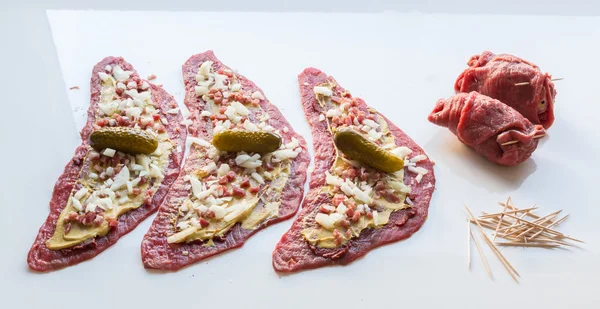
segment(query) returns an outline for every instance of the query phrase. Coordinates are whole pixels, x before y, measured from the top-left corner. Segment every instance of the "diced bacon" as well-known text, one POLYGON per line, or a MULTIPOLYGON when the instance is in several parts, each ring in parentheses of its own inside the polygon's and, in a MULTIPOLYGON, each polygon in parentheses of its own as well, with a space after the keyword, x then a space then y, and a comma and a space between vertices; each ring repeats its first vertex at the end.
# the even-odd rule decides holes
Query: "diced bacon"
POLYGON ((238 197, 240 198, 245 197, 246 194, 244 189, 242 189, 238 187, 233 186, 233 195, 234 197, 238 197))
POLYGON ((78 220, 79 216, 77 213, 72 211, 73 212, 71 212, 66 216, 65 221, 66 222, 71 221, 78 220))
POLYGON ((274 165, 270 162, 266 162, 265 164, 265 168, 267 171, 271 171, 274 170, 274 165))
POLYGON ((101 216, 95 216, 97 217, 93 220, 92 224, 97 226, 102 224, 104 220, 105 219, 101 216))
POLYGON ((332 200, 332 204, 336 207, 345 200, 345 195, 341 194, 335 194, 332 200))
POLYGON ((70 222, 68 223, 66 223, 64 227, 64 233, 65 235, 69 233, 71 229, 72 225, 70 222))
POLYGON ((372 220, 373 216, 372 212, 367 212, 366 215, 370 220, 371 218, 372 220))
POLYGON ((101 118, 103 119, 99 119, 96 123, 98 126, 103 127, 107 126, 109 124, 109 120, 105 118, 101 118))
POLYGON ((153 114, 152 117, 153 120, 157 122, 160 120, 161 120, 161 116, 158 114, 153 114))
POLYGON ((205 217, 210 219, 211 218, 215 218, 215 212, 211 210, 207 210, 204 214, 205 217))
POLYGON ((340 220, 340 225, 345 228, 348 228, 350 226, 350 222, 347 220, 342 220, 341 222, 340 220))
POLYGON ((352 208, 347 208, 346 212, 345 214, 350 218, 352 218, 355 214, 355 210, 352 208))
POLYGON ((96 218, 97 214, 94 212, 87 212, 83 217, 81 220, 81 223, 84 225, 91 225, 94 221, 96 218))
POLYGON ((338 229, 334 229, 333 234, 333 235, 336 245, 341 245, 342 239, 342 235, 338 229))
POLYGON ((93 169, 97 172, 100 173, 101 173, 105 170, 99 165, 94 165, 93 169))
POLYGON ((386 190, 385 191, 382 195, 387 201, 394 203, 398 203, 400 202, 400 198, 395 194, 394 195, 394 190, 390 189, 386 190))
POLYGON ((255 194, 259 192, 260 188, 257 186, 253 187, 252 186, 249 190, 250 193, 255 194))
MULTIPOLYGON (((203 218, 199 218, 199 222, 202 228, 203 228, 207 227, 210 223, 206 220, 203 218)), ((213 213, 214 215, 214 212, 213 213)))
POLYGON ((328 214, 330 213, 330 211, 326 206, 328 205, 322 204, 321 204, 319 208, 320 212, 328 214))
POLYGON ((352 119, 349 117, 345 117, 344 120, 344 124, 348 126, 352 125, 352 119))
POLYGON ((116 228, 118 225, 118 221, 113 219, 107 219, 108 226, 112 228, 116 228))
POLYGON ((89 153, 88 158, 92 161, 96 161, 100 158, 100 154, 97 152, 93 150, 92 149, 89 153))
POLYGON ((346 178, 353 179, 355 178, 357 173, 355 169, 354 168, 350 168, 348 169, 343 171, 342 174, 342 178, 346 178))
POLYGON ((250 187, 250 182, 248 178, 246 177, 244 177, 240 183, 240 187, 242 188, 246 188, 250 187))
POLYGON ((236 176, 237 176, 236 172, 233 171, 229 171, 226 175, 226 176, 230 182, 234 180, 235 180, 236 176))
POLYGON ((220 185, 224 185, 228 183, 229 183, 229 178, 225 175, 221 177, 220 177, 218 182, 220 185))
POLYGON ((374 187, 372 188, 377 191, 383 190, 385 189, 385 185, 383 181, 378 181, 374 187))

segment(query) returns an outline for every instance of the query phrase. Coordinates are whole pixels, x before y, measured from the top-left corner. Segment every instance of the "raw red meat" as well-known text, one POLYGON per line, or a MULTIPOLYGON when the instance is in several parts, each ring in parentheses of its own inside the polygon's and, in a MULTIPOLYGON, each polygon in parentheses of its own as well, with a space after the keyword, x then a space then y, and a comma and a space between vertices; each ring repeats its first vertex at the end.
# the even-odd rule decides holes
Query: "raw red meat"
MULTIPOLYGON (((345 91, 335 80, 319 70, 314 68, 307 68, 298 76, 302 104, 306 118, 312 130, 313 144, 315 151, 315 168, 311 175, 310 184, 310 189, 304 200, 302 210, 290 229, 281 239, 273 253, 273 266, 276 271, 285 272, 293 272, 336 264, 347 264, 364 255, 374 248, 393 242, 405 239, 420 229, 427 217, 429 204, 434 190, 435 180, 433 168, 434 163, 428 159, 420 162, 420 166, 428 170, 419 184, 415 179, 417 175, 409 172, 405 173, 405 183, 412 188, 411 198, 414 204, 412 208, 393 212, 390 217, 389 223, 381 228, 363 230, 358 238, 354 238, 342 247, 334 249, 319 248, 310 246, 301 233, 303 226, 303 219, 315 209, 325 202, 331 203, 331 198, 324 194, 320 194, 322 188, 325 184, 325 172, 329 170, 333 164, 336 156, 333 138, 327 127, 327 122, 319 119, 324 111, 316 99, 313 88, 329 80, 337 85, 334 89, 335 94, 339 94, 345 91)), ((425 153, 413 140, 384 116, 380 114, 387 122, 391 133, 395 136, 397 145, 409 147, 415 156, 425 153)), ((356 98, 360 109, 369 108, 363 100, 356 98)))
POLYGON ((467 92, 475 91, 498 100, 515 109, 534 124, 540 124, 547 129, 554 123, 554 102, 556 91, 550 75, 541 71, 538 66, 518 57, 506 54, 495 55, 487 50, 480 55, 472 56, 468 63, 469 67, 460 74, 455 83, 455 92, 467 92), (514 85, 523 82, 530 82, 525 85, 514 85))
POLYGON ((537 137, 545 135, 545 129, 540 125, 534 125, 515 110, 499 101, 473 91, 469 93, 461 93, 447 99, 440 99, 427 119, 437 125, 450 129, 461 141, 492 162, 503 165, 515 165, 524 161, 529 158, 538 145, 537 137), (502 146, 501 144, 517 140, 519 143, 502 146))
MULTIPOLYGON (((116 242, 119 238, 132 230, 147 217, 157 210, 171 185, 177 177, 183 157, 183 152, 175 149, 170 154, 168 167, 164 173, 165 177, 150 203, 128 212, 118 218, 118 225, 110 230, 108 234, 102 237, 98 237, 72 248, 57 250, 49 250, 45 244, 48 239, 52 237, 56 226, 56 222, 66 204, 74 185, 78 179, 84 159, 89 149, 89 136, 92 132, 101 92, 101 81, 98 75, 99 72, 104 72, 107 65, 119 65, 123 70, 134 71, 130 78, 140 78, 133 66, 120 57, 107 57, 94 66, 91 78, 91 97, 87 123, 81 131, 82 144, 76 149, 74 156, 66 166, 63 173, 56 182, 50 204, 50 213, 47 219, 40 229, 36 239, 29 252, 27 260, 30 268, 37 271, 49 271, 76 264, 94 257, 116 242)), ((185 126, 180 125, 183 116, 179 113, 163 115, 169 122, 166 128, 171 140, 180 145, 184 144, 186 137, 185 126)), ((152 100, 157 107, 164 111, 171 109, 176 103, 173 97, 161 88, 149 83, 152 94, 152 100)))
MULTIPOLYGON (((190 188, 185 186, 184 176, 198 169, 202 159, 197 156, 198 152, 195 147, 191 147, 190 153, 178 178, 173 186, 148 232, 145 236, 141 246, 142 258, 145 267, 169 270, 176 270, 188 265, 231 249, 241 247, 247 239, 260 230, 270 225, 290 218, 297 212, 303 195, 306 178, 306 170, 310 160, 306 147, 306 142, 300 135, 296 133, 275 105, 265 99, 260 101, 260 105, 263 110, 267 111, 270 117, 269 124, 275 128, 288 127, 287 132, 280 130, 284 140, 288 140, 295 136, 304 150, 294 159, 290 176, 283 190, 282 203, 279 208, 279 217, 269 219, 253 230, 245 230, 238 224, 229 230, 223 240, 214 240, 214 246, 207 246, 200 242, 173 244, 167 243, 167 235, 175 233, 172 219, 177 213, 182 199, 190 195, 190 188)), ((204 109, 206 103, 194 94, 197 83, 195 77, 201 64, 206 61, 212 61, 214 70, 230 69, 217 59, 212 50, 190 57, 182 67, 184 81, 186 92, 185 103, 190 111, 190 118, 194 123, 188 127, 190 134, 208 141, 212 140, 212 123, 199 115, 204 109)), ((236 74, 243 87, 247 92, 262 91, 252 82, 241 75, 236 74)))

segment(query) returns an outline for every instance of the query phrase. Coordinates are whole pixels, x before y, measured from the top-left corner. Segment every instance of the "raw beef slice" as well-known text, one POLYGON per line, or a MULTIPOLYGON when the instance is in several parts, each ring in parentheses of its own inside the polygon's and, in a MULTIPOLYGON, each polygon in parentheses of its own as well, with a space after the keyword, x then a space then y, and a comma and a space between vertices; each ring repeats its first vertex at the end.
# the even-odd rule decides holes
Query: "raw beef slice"
MULTIPOLYGON (((417 175, 406 171, 404 182, 412 188, 411 198, 413 202, 412 208, 396 211, 391 214, 389 223, 380 228, 370 228, 363 230, 358 238, 353 238, 343 247, 330 249, 313 247, 306 241, 301 233, 303 226, 303 219, 310 214, 325 201, 321 189, 325 184, 325 172, 329 170, 333 164, 336 154, 332 136, 327 127, 327 122, 320 117, 325 112, 316 99, 313 91, 314 87, 329 81, 336 85, 336 93, 345 91, 335 80, 316 68, 307 68, 298 76, 302 104, 306 118, 312 130, 313 142, 315 153, 315 168, 311 175, 309 186, 309 191, 303 202, 303 207, 289 231, 285 233, 277 245, 273 253, 273 266, 276 271, 283 272, 294 272, 337 264, 345 265, 367 254, 370 250, 383 245, 408 238, 420 229, 428 216, 428 209, 435 185, 435 178, 433 170, 434 163, 428 159, 418 163, 428 171, 420 182, 416 181, 417 175)), ((406 146, 412 150, 412 154, 417 155, 425 154, 422 148, 400 129, 389 120, 380 114, 387 122, 391 133, 395 136, 397 146, 406 146)), ((362 99, 356 98, 360 109, 369 108, 362 99)))
MULTIPOLYGON (((306 178, 306 171, 310 158, 306 149, 299 154, 293 161, 291 174, 283 190, 282 203, 280 207, 278 216, 267 220, 258 227, 252 230, 242 228, 239 223, 229 230, 223 240, 214 240, 214 246, 208 246, 204 243, 198 241, 187 243, 167 243, 167 234, 173 234, 172 218, 177 214, 181 199, 187 197, 191 191, 186 187, 184 177, 198 169, 204 160, 195 155, 199 152, 192 146, 190 152, 182 170, 160 210, 151 227, 145 236, 141 247, 143 264, 147 268, 176 270, 188 265, 229 250, 240 247, 244 244, 246 240, 260 230, 270 225, 290 218, 296 213, 302 200, 306 178)), ((191 113, 189 118, 194 122, 188 128, 190 134, 208 141, 212 141, 212 126, 210 118, 204 117, 200 115, 206 104, 202 99, 196 96, 195 87, 197 83, 195 77, 201 64, 207 61, 212 61, 215 68, 222 69, 230 69, 218 60, 212 50, 190 57, 182 67, 186 93, 184 101, 191 113)), ((296 138, 302 147, 306 148, 306 143, 302 137, 294 131, 277 107, 271 103, 266 98, 260 100, 260 107, 268 113, 269 117, 268 123, 275 128, 289 128, 281 132, 285 140, 296 138)), ((245 90, 251 93, 256 91, 263 92, 255 84, 243 76, 235 73, 245 90)))
MULTIPOLYGON (((33 245, 29 252, 27 260, 30 268, 37 271, 49 271, 76 264, 94 257, 116 242, 121 237, 131 231, 141 222, 157 210, 170 187, 178 175, 184 152, 174 149, 169 158, 169 164, 164 174, 165 176, 159 188, 153 197, 150 204, 146 204, 119 217, 117 227, 111 229, 109 233, 102 237, 97 237, 76 247, 59 250, 49 250, 44 243, 53 236, 58 217, 66 205, 74 185, 77 181, 85 158, 89 148, 89 137, 94 129, 95 116, 100 99, 101 91, 101 80, 98 73, 104 72, 107 65, 119 65, 123 70, 134 71, 130 78, 138 80, 140 86, 142 81, 138 74, 130 64, 120 57, 107 57, 94 66, 92 73, 90 86, 91 96, 87 122, 81 132, 82 143, 76 150, 74 156, 66 166, 62 174, 56 182, 50 202, 50 213, 45 222, 40 229, 33 245)), ((185 126, 179 124, 183 119, 181 113, 163 115, 170 122, 166 127, 170 139, 178 145, 183 145, 186 138, 185 126)), ((157 108, 166 111, 177 106, 175 99, 163 89, 148 82, 152 93, 152 100, 157 108)))

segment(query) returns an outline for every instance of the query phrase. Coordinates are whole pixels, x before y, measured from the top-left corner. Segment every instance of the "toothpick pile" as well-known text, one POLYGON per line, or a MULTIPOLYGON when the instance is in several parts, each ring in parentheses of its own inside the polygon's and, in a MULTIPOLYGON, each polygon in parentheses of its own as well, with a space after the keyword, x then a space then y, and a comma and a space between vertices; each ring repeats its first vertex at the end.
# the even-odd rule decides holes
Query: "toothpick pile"
POLYGON ((538 209, 535 205, 529 208, 520 209, 514 206, 510 196, 505 203, 497 203, 504 208, 502 212, 492 213, 481 212, 483 214, 476 218, 468 207, 464 205, 469 215, 468 222, 468 264, 469 270, 471 265, 471 238, 472 238, 482 259, 490 278, 494 278, 485 257, 471 229, 471 225, 474 223, 486 242, 507 270, 513 279, 518 283, 519 274, 516 270, 498 249, 498 246, 534 247, 550 249, 562 247, 571 247, 575 246, 572 242, 584 243, 583 241, 573 238, 555 230, 554 228, 567 219, 569 214, 557 219, 562 210, 558 210, 542 217, 532 212, 538 209), (485 229, 493 231, 492 237, 488 236, 485 229))

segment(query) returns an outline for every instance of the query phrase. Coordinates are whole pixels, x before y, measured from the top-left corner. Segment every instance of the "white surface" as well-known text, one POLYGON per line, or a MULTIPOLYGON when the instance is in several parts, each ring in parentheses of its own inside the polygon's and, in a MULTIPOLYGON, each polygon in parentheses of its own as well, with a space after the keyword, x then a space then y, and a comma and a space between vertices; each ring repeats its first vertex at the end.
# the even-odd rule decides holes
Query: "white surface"
MULTIPOLYGON (((160 274, 142 269, 138 245, 151 222, 150 218, 97 258, 73 267, 42 275, 27 271, 25 255, 46 215, 53 184, 77 145, 83 111, 71 113, 66 102, 55 99, 4 103, 8 116, 2 124, 2 134, 12 143, 10 148, 23 163, 8 162, 9 180, 3 180, 3 208, 8 212, 1 219, 3 247, 0 264, 12 266, 2 275, 2 296, 15 307, 61 307, 84 303, 89 308, 124 307, 157 308, 188 306, 238 308, 301 308, 316 304, 325 307, 422 307, 503 308, 507 306, 538 308, 592 308, 600 299, 595 289, 600 283, 598 231, 597 160, 600 156, 597 81, 600 19, 595 17, 438 15, 388 13, 368 14, 280 13, 53 12, 48 14, 65 88, 71 106, 85 106, 89 99, 89 76, 92 66, 106 55, 120 55, 135 66, 142 77, 155 72, 159 82, 182 103, 181 65, 190 55, 212 48, 219 58, 257 83, 273 103, 279 106, 294 128, 310 142, 310 132, 300 108, 296 76, 305 66, 314 66, 337 78, 342 85, 389 117, 419 143, 436 162, 437 189, 430 206, 430 217, 421 230, 408 240, 372 251, 367 257, 345 267, 331 267, 280 277, 271 268, 271 251, 292 221, 283 222, 260 232, 239 249, 173 273, 160 274), (494 166, 462 146, 451 133, 428 123, 425 118, 438 98, 451 95, 453 82, 465 65, 466 58, 485 49, 513 53, 533 61, 563 81, 557 82, 557 121, 531 159, 514 169, 494 166), (497 280, 490 282, 477 255, 473 254, 473 271, 466 271, 466 235, 462 203, 477 211, 497 209, 494 202, 511 195, 519 207, 537 203, 547 212, 562 208, 572 216, 560 229, 587 241, 583 251, 502 249, 523 277, 520 285, 514 284, 490 251, 486 251, 497 280), (11 133, 24 122, 30 124, 20 138, 11 133), (128 25, 137 25, 135 37, 124 33, 128 25), (48 151, 36 154, 32 139, 48 151), (20 169, 39 171, 33 179, 20 169), (34 115, 22 114, 24 103, 34 115), (81 90, 67 90, 77 84, 81 90)), ((31 41, 29 48, 43 48, 49 45, 31 41)))

